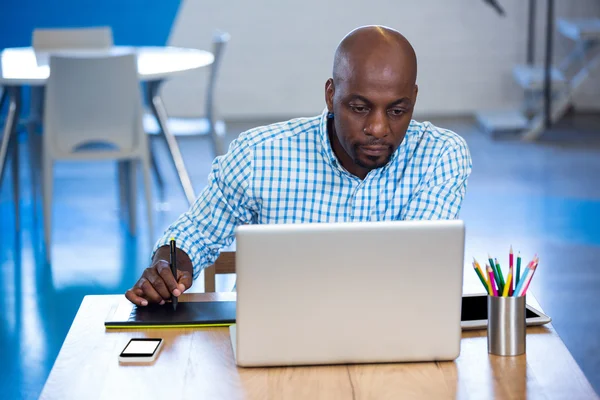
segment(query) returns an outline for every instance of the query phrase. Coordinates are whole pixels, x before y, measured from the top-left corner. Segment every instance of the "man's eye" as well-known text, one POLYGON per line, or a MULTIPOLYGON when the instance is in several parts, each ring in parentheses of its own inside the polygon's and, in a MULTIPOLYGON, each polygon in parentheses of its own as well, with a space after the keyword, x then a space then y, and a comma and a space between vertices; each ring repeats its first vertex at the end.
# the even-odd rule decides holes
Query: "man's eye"
POLYGON ((358 106, 352 105, 349 107, 353 110, 352 111, 359 113, 363 113, 368 111, 367 107, 363 106, 358 106))
POLYGON ((404 114, 405 111, 401 109, 392 109, 388 112, 392 115, 395 116, 399 116, 403 114, 404 114))

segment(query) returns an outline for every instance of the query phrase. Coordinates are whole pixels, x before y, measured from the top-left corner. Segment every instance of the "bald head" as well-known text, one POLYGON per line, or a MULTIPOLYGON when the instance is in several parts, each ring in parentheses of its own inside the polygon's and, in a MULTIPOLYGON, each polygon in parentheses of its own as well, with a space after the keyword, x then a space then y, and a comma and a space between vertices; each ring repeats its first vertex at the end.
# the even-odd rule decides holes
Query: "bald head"
POLYGON ((416 80, 417 70, 417 62, 414 49, 406 38, 396 30, 381 26, 365 26, 356 29, 347 34, 340 43, 335 53, 333 68, 333 75, 334 83, 349 79, 352 74, 375 68, 399 71, 410 81, 414 84, 416 80))

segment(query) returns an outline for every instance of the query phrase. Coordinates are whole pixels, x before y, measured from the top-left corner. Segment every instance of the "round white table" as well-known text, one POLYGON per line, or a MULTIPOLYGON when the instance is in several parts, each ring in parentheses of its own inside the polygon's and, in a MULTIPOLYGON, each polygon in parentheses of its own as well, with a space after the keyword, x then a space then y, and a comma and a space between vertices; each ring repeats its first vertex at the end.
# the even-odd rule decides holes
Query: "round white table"
MULTIPOLYGON (((137 47, 115 46, 107 50, 53 50, 50 54, 62 54, 78 56, 88 56, 110 54, 137 53, 139 80, 145 83, 145 93, 146 99, 161 129, 161 135, 165 140, 188 202, 192 204, 195 199, 195 193, 175 138, 169 131, 167 125, 167 113, 159 93, 159 88, 163 81, 180 73, 211 65, 214 60, 213 54, 207 51, 194 49, 171 47, 137 47)), ((3 179, 9 149, 16 149, 16 131, 21 109, 21 95, 23 86, 31 86, 31 99, 30 120, 41 122, 43 89, 50 74, 48 62, 49 53, 35 53, 32 47, 23 48, 7 48, 0 53, 0 86, 3 90, 0 96, 0 110, 8 99, 9 105, 0 146, 0 184, 3 179)), ((14 168, 13 179, 16 213, 18 219, 18 194, 19 188, 17 172, 18 168, 18 152, 11 150, 14 168)))
MULTIPOLYGON (((213 54, 206 51, 194 49, 171 47, 136 47, 116 46, 108 50, 53 50, 51 54, 59 54, 88 56, 108 54, 116 55, 133 52, 137 54, 138 62, 138 70, 141 81, 149 81, 169 78, 178 73, 211 65, 214 60, 213 54)), ((38 53, 38 57, 31 46, 22 48, 6 48, 0 55, 0 86, 30 85, 35 86, 43 86, 50 74, 48 63, 48 53, 38 53)))

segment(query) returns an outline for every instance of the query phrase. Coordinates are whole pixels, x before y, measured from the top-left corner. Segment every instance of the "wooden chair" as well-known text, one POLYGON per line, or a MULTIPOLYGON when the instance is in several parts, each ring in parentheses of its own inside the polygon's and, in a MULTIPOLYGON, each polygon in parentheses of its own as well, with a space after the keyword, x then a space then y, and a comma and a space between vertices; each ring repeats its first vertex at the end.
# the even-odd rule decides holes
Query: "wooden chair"
POLYGON ((216 292, 216 274, 230 274, 235 273, 235 252, 222 252, 213 265, 208 267, 204 269, 204 278, 205 292, 216 292))

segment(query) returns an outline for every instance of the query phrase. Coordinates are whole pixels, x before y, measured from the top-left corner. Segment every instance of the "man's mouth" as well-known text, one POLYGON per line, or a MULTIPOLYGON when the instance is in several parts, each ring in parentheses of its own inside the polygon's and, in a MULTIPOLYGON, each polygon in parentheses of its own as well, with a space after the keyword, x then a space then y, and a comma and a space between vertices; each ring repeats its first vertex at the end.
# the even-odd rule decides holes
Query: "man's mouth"
POLYGON ((385 155, 388 151, 389 153, 389 146, 383 145, 365 145, 360 147, 363 153, 370 156, 380 156, 385 155))

